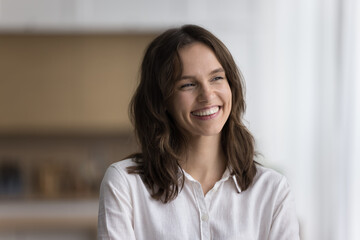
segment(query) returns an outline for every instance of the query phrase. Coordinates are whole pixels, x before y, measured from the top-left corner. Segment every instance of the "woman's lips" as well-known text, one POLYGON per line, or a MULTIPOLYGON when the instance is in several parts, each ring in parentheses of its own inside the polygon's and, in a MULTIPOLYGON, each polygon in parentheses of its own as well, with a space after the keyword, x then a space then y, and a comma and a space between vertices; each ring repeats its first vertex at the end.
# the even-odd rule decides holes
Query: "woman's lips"
POLYGON ((193 115, 198 116, 208 116, 214 114, 218 112, 220 108, 219 106, 216 106, 208 108, 195 111, 192 112, 193 115))
POLYGON ((209 108, 197 110, 190 113, 194 116, 194 117, 205 120, 210 119, 214 117, 219 113, 220 107, 221 106, 214 106, 209 108))

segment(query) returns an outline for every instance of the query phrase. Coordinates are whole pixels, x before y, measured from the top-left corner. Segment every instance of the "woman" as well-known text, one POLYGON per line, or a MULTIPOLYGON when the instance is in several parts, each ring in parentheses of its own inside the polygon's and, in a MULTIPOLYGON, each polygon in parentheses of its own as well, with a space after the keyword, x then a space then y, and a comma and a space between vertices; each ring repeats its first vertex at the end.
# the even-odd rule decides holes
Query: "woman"
POLYGON ((141 67, 141 80, 130 105, 130 112, 141 148, 141 153, 134 154, 127 159, 111 165, 107 171, 101 184, 98 229, 98 239, 275 239, 299 239, 299 231, 294 206, 294 202, 285 178, 276 172, 258 165, 254 160, 254 139, 242 122, 245 106, 241 76, 231 55, 222 42, 205 29, 192 25, 186 25, 180 28, 171 29, 158 36, 147 48, 141 67))

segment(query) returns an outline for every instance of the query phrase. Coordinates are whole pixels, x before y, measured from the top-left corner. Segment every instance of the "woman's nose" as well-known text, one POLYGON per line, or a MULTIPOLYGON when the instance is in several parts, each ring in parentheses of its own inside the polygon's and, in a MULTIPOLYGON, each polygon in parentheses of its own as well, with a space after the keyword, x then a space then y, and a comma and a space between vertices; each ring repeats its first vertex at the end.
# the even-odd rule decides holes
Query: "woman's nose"
POLYGON ((214 96, 214 92, 211 86, 209 85, 204 85, 199 89, 199 93, 198 98, 199 102, 209 102, 214 96))

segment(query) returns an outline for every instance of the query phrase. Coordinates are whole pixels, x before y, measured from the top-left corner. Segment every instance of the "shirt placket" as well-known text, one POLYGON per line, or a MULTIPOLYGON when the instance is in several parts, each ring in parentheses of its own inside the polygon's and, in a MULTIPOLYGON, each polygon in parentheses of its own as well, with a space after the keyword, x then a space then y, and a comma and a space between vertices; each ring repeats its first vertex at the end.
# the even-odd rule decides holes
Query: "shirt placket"
POLYGON ((204 240, 209 240, 211 239, 210 226, 209 212, 206 203, 202 188, 199 182, 193 182, 193 186, 195 195, 200 213, 200 223, 201 239, 204 240))

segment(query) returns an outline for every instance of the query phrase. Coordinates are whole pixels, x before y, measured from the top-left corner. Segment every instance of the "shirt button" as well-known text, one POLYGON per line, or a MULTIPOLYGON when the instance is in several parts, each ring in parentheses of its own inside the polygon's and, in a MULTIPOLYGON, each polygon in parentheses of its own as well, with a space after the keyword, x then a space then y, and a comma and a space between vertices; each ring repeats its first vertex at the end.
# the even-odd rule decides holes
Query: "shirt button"
POLYGON ((207 222, 209 218, 208 214, 204 214, 201 216, 201 220, 205 222, 207 222))

